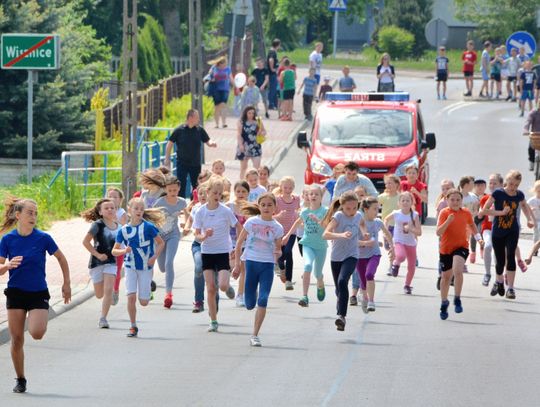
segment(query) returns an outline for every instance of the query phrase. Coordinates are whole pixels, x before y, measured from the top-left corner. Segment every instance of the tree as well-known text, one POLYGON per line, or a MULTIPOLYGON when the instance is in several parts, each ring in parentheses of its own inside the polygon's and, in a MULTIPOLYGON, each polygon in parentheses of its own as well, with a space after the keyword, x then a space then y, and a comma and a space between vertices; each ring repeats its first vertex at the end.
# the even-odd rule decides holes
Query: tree
MULTIPOLYGON (((85 15, 79 0, 30 0, 23 2, 16 0, 3 0, 3 6, 0 18, 0 32, 54 32, 59 34, 61 39, 61 68, 56 71, 40 71, 39 81, 34 90, 34 143, 35 158, 57 158, 60 152, 64 149, 65 143, 87 141, 93 134, 93 121, 89 109, 88 96, 98 84, 109 78, 108 65, 111 50, 103 42, 95 38, 95 31, 83 22, 85 15)), ((26 95, 26 71, 0 70, 0 146, 3 156, 12 157, 24 157, 26 153, 27 100, 26 95)))
POLYGON ((152 16, 145 14, 140 15, 145 21, 143 27, 139 30, 138 41, 138 63, 140 80, 145 83, 155 83, 159 80, 172 74, 173 71, 170 59, 170 53, 168 48, 163 30, 157 21, 152 16))
POLYGON ((475 32, 482 39, 489 39, 495 42, 504 42, 509 35, 516 31, 524 30, 530 32, 533 36, 538 37, 539 31, 536 22, 537 11, 540 3, 536 0, 508 0, 503 2, 496 0, 455 0, 456 8, 456 15, 459 19, 467 21, 474 21, 478 26, 475 32))
POLYGON ((394 25, 413 33, 415 40, 415 44, 412 51, 416 55, 421 55, 429 46, 425 38, 424 28, 426 24, 432 19, 432 12, 433 0, 386 0, 382 15, 383 25, 394 25))

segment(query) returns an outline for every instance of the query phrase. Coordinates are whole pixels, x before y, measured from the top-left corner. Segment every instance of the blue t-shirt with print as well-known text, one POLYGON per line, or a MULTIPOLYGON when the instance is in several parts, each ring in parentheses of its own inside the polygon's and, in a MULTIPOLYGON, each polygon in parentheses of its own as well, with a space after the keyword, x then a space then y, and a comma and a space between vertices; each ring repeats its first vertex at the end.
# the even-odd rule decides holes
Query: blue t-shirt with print
POLYGON ((523 82, 523 90, 526 91, 531 91, 533 90, 534 82, 537 80, 536 75, 534 71, 523 71, 520 76, 520 80, 524 81, 523 82))
POLYGON ((304 89, 303 94, 309 96, 314 96, 315 90, 316 85, 317 87, 317 81, 315 78, 307 77, 303 80, 304 85, 304 89))
POLYGON ((4 236, 0 242, 0 256, 9 260, 18 256, 22 256, 23 260, 19 266, 13 269, 9 270, 9 279, 7 284, 8 288, 16 288, 25 291, 34 292, 47 290, 47 286, 45 275, 46 253, 52 255, 57 252, 58 247, 50 235, 35 228, 29 236, 21 236, 16 229, 4 236))
POLYGON ((144 271, 153 269, 148 266, 148 259, 154 255, 154 239, 159 233, 158 228, 148 221, 143 220, 139 225, 133 226, 129 224, 123 226, 116 236, 116 242, 129 246, 132 250, 132 252, 126 254, 124 264, 126 268, 134 270, 140 270, 144 271))

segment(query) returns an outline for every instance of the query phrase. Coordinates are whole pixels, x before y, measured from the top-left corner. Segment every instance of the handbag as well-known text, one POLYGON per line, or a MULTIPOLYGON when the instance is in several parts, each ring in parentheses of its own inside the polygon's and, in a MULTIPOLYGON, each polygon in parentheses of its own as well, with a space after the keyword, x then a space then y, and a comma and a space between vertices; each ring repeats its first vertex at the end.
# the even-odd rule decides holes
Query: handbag
MULTIPOLYGON (((259 144, 263 144, 266 140, 266 135, 263 134, 258 131, 256 138, 256 142, 259 144)), ((257 117, 257 126, 258 130, 262 129, 262 122, 260 117, 257 117)))

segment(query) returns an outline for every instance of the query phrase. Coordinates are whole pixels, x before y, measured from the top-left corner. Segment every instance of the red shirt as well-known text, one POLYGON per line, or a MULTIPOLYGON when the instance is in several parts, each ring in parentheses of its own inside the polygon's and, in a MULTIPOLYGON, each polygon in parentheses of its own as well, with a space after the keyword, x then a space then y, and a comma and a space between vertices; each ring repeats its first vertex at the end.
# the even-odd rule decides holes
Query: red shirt
POLYGON ((475 51, 470 51, 466 50, 468 51, 464 51, 462 55, 462 59, 464 63, 463 68, 463 72, 474 72, 474 64, 476 63, 477 59, 477 55, 475 51), (471 63, 465 63, 466 61, 471 63))
MULTIPOLYGON (((402 182, 401 180, 401 191, 406 192, 404 191, 409 191, 413 187, 419 192, 423 191, 423 190, 427 189, 427 185, 417 180, 415 184, 411 185, 407 180, 403 180, 402 182)), ((420 217, 421 217, 423 213, 422 208, 422 203, 420 199, 414 194, 413 193, 415 208, 416 212, 418 213, 420 217)))
MULTIPOLYGON (((485 215, 483 219, 483 221, 481 225, 481 231, 490 230, 492 229, 492 223, 489 219, 489 216, 485 215)), ((482 209, 485 204, 491 196, 490 194, 486 194, 481 198, 480 203, 480 209, 482 209)))

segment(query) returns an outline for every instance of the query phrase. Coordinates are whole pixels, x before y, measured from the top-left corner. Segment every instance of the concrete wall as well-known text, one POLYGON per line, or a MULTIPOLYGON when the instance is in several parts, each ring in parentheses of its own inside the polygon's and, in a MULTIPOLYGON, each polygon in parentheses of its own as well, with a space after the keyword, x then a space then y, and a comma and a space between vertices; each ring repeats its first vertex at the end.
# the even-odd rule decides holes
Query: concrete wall
MULTIPOLYGON (((26 159, 0 158, 0 185, 12 185, 26 179, 27 163, 26 159)), ((33 160, 33 177, 38 176, 51 171, 57 171, 61 164, 61 160, 33 160)))

